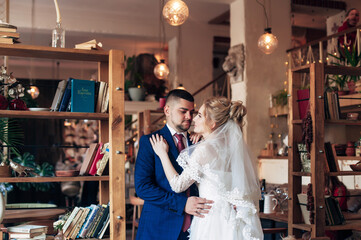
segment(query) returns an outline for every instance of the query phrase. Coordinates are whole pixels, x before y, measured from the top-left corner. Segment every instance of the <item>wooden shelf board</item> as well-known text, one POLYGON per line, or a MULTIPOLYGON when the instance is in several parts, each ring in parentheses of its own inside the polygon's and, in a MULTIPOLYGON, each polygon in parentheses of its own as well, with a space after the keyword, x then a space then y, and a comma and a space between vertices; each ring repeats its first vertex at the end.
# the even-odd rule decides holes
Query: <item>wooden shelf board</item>
POLYGON ((28 58, 41 58, 63 60, 76 60, 89 61, 104 62, 108 62, 109 56, 109 51, 101 50, 84 50, 65 48, 57 48, 42 46, 34 46, 18 44, 0 44, 0 55, 5 56, 30 57, 28 58))
POLYGON ((292 227, 298 229, 302 230, 309 231, 311 230, 311 226, 307 224, 293 224, 292 227))
POLYGON ((25 118, 46 119, 79 119, 100 120, 108 120, 109 114, 105 113, 91 113, 69 112, 61 112, 39 111, 31 111, 9 110, 0 110, 0 117, 19 118, 25 118))
POLYGON ((351 171, 339 171, 337 172, 329 172, 328 175, 333 176, 339 176, 354 175, 361 175, 361 172, 351 171))
POLYGON ((288 107, 287 105, 285 106, 281 106, 269 108, 269 116, 272 117, 288 116, 288 107))
POLYGON ((325 226, 325 230, 360 230, 361 228, 361 220, 354 220, 350 221, 346 221, 346 223, 342 225, 330 226, 325 226))
POLYGON ((305 172, 292 172, 292 175, 295 176, 311 176, 311 173, 305 172))
POLYGON ((0 178, 0 182, 16 183, 17 182, 59 182, 78 181, 109 181, 109 176, 78 176, 74 177, 9 177, 3 178, 5 177, 0 178))
POLYGON ((310 64, 306 64, 306 65, 299 66, 294 68, 292 68, 292 72, 305 73, 309 73, 310 64))
POLYGON ((353 156, 336 156, 337 160, 356 160, 361 161, 361 157, 353 156))
POLYGON ((325 65, 324 72, 326 74, 343 75, 360 76, 361 76, 361 68, 359 67, 340 66, 330 65, 325 65))
POLYGON ((51 208, 49 209, 7 209, 6 208, 4 217, 2 221, 3 225, 5 223, 12 223, 28 221, 47 219, 57 219, 59 215, 66 213, 66 209, 56 208, 51 208))
POLYGON ((302 124, 302 120, 298 119, 297 120, 293 120, 292 123, 293 124, 302 124))
POLYGON ((361 127, 361 121, 355 121, 343 119, 339 119, 341 120, 325 120, 326 125, 327 124, 342 125, 360 125, 361 127))

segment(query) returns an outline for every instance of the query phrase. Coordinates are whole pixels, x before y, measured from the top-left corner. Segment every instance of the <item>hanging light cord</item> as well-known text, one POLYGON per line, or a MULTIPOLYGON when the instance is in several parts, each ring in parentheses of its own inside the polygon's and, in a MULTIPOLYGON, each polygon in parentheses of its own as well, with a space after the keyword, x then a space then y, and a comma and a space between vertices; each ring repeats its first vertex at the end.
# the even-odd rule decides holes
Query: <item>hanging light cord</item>
POLYGON ((160 55, 161 59, 164 59, 163 52, 165 45, 165 39, 166 39, 165 35, 165 31, 164 20, 162 14, 162 10, 164 6, 164 0, 161 0, 160 3, 160 9, 159 20, 160 22, 159 27, 159 31, 160 49, 160 55))
POLYGON ((260 1, 259 3, 259 0, 256 0, 257 3, 263 7, 264 12, 266 19, 266 24, 267 28, 269 28, 268 23, 268 19, 266 11, 264 4, 263 5, 260 1))

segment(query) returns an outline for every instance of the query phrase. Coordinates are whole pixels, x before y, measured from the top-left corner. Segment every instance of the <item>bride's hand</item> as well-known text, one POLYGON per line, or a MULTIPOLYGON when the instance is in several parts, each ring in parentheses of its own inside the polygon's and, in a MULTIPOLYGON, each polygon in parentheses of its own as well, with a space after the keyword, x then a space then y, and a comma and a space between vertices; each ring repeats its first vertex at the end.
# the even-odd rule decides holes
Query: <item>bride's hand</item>
POLYGON ((152 135, 150 139, 150 142, 155 152, 159 157, 163 154, 167 154, 169 147, 166 141, 163 137, 164 136, 160 136, 157 134, 153 135, 152 135))

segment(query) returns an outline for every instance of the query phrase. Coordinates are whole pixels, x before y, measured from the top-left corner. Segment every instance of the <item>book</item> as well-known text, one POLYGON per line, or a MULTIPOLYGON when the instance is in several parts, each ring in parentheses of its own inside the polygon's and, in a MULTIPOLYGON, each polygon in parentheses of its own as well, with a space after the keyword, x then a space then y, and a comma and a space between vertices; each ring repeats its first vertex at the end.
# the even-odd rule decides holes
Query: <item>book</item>
POLYGON ((326 213, 328 217, 329 223, 331 225, 339 225, 344 224, 345 220, 339 205, 338 201, 333 197, 327 196, 329 197, 325 197, 326 213))
POLYGON ((0 36, 3 37, 18 38, 20 37, 20 34, 16 32, 10 32, 4 31, 0 31, 0 36))
POLYGON ((97 168, 96 175, 101 176, 102 176, 103 173, 105 168, 108 163, 110 155, 109 150, 109 143, 105 143, 102 147, 102 151, 103 155, 102 159, 98 161, 97 166, 97 168))
POLYGON ((85 238, 91 224, 99 209, 99 206, 98 206, 94 204, 92 204, 91 207, 92 207, 92 211, 89 214, 89 216, 85 223, 81 233, 78 235, 82 238, 85 238))
MULTIPOLYGON (((328 168, 330 172, 336 172, 338 171, 337 164, 335 160, 335 158, 332 151, 332 147, 330 142, 325 142, 324 145, 325 151, 325 155, 327 162, 328 168)), ((327 171, 327 166, 326 169, 327 171)))
POLYGON ((16 233, 39 233, 37 232, 46 233, 47 231, 48 226, 34 225, 20 225, 16 226, 12 226, 7 228, 8 233, 9 232, 16 233))
POLYGON ((68 218, 64 224, 62 231, 63 229, 63 233, 65 233, 73 220, 80 208, 79 207, 75 207, 68 218))
POLYGON ((87 238, 91 238, 93 235, 95 229, 97 225, 98 223, 99 225, 99 221, 101 217, 102 216, 106 206, 100 205, 99 204, 99 209, 92 222, 86 235, 87 238))
POLYGON ((79 219, 83 213, 83 208, 80 207, 76 214, 72 220, 66 231, 63 231, 64 236, 68 239, 71 234, 75 229, 79 219))
POLYGON ((13 44, 14 42, 13 43, 13 38, 4 38, 0 37, 0 43, 9 44, 13 44))
POLYGON ((104 95, 103 93, 102 105, 101 103, 101 108, 100 112, 103 113, 107 113, 108 109, 109 99, 109 91, 108 84, 106 84, 105 91, 104 95))
POLYGON ((67 81, 67 85, 65 89, 64 93, 62 97, 61 103, 60 103, 58 111, 61 112, 67 111, 66 110, 70 100, 71 94, 71 78, 67 81))
POLYGON ((73 231, 69 237, 72 239, 75 239, 82 227, 90 211, 90 209, 88 208, 83 208, 83 213, 78 222, 76 226, 75 225, 75 230, 73 231))
POLYGON ((101 42, 97 43, 98 42, 94 39, 83 43, 76 44, 75 47, 77 49, 90 50, 94 49, 95 50, 105 50, 102 48, 102 44, 101 42))
POLYGON ((42 234, 29 238, 17 238, 11 237, 9 236, 11 240, 15 240, 19 239, 24 240, 46 240, 46 234, 44 233, 40 233, 42 234))
POLYGON ((93 175, 94 176, 96 174, 97 170, 97 164, 99 160, 101 160, 104 154, 102 153, 102 149, 103 143, 99 143, 99 145, 98 149, 91 166, 89 171, 89 175, 93 175))
POLYGON ((14 238, 24 239, 25 238, 31 238, 44 234, 44 232, 40 232, 26 233, 10 232, 9 231, 9 235, 11 239, 14 238))
POLYGON ((89 174, 89 171, 93 161, 98 149, 99 145, 98 143, 91 143, 89 146, 88 150, 87 150, 80 170, 79 175, 85 175, 89 174))
POLYGON ((101 217, 97 226, 92 236, 93 237, 97 237, 103 226, 107 219, 109 214, 110 204, 109 202, 104 210, 102 217, 101 217))
POLYGON ((71 112, 94 112, 94 100, 95 82, 90 80, 71 79, 72 86, 71 87, 71 112))
POLYGON ((12 28, 1 27, 0 25, 0 31, 3 32, 15 33, 17 29, 15 28, 16 29, 12 28))
POLYGON ((104 224, 97 237, 98 239, 102 239, 105 233, 105 232, 107 229, 110 223, 110 214, 108 214, 108 215, 105 222, 104 223, 104 224))
POLYGON ((54 96, 52 104, 50 109, 52 110, 50 111, 57 111, 59 108, 65 89, 67 85, 67 80, 63 80, 58 83, 58 84, 56 92, 54 96))
POLYGON ((94 112, 100 113, 102 108, 102 104, 105 90, 107 87, 107 83, 105 82, 100 81, 98 93, 98 97, 96 101, 96 111, 94 112))
POLYGON ((80 236, 84 229, 87 221, 89 217, 91 212, 92 212, 93 208, 92 206, 94 205, 89 205, 91 206, 85 207, 88 209, 88 213, 85 217, 84 221, 78 233, 76 238, 81 238, 80 236))

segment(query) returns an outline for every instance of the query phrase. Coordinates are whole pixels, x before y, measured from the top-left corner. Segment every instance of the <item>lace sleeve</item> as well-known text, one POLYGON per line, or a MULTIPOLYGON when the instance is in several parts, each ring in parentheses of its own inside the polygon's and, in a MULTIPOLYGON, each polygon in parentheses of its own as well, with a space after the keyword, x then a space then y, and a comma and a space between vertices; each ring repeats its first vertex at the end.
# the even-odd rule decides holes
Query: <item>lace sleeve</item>
POLYGON ((179 175, 176 175, 171 179, 170 184, 172 190, 178 193, 187 190, 195 181, 200 182, 201 180, 201 174, 203 166, 199 163, 202 158, 203 158, 201 152, 202 152, 200 147, 199 149, 198 149, 191 154, 191 156, 190 157, 189 152, 185 151, 181 152, 177 159, 178 164, 183 168, 183 172, 179 175))
POLYGON ((176 175, 171 179, 170 184, 171 187, 174 192, 179 193, 187 190, 187 189, 196 181, 192 179, 192 169, 188 168, 186 168, 180 175, 176 175))

